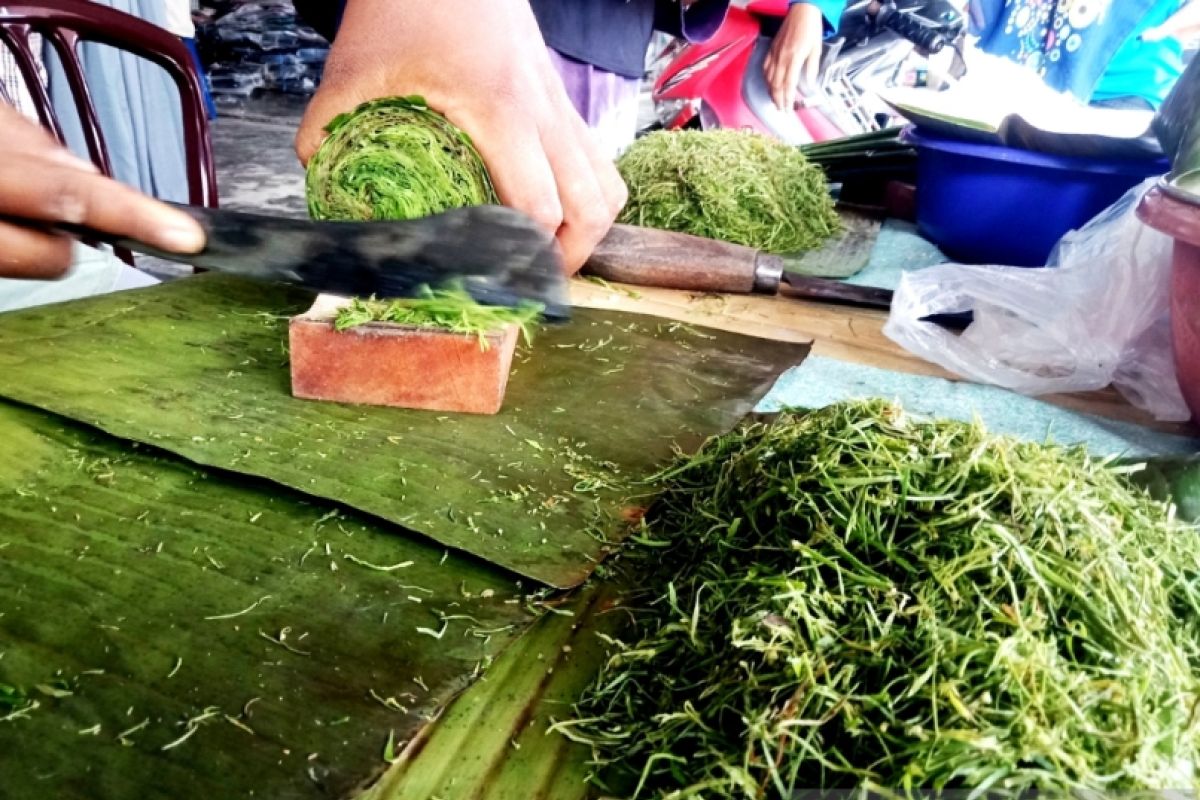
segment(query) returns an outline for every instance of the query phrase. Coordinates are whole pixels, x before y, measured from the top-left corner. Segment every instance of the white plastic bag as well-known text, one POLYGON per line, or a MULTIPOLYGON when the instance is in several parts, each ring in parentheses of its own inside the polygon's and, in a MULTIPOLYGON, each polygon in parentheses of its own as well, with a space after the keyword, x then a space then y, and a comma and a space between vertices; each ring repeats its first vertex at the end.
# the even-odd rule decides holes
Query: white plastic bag
POLYGON ((945 264, 905 274, 895 294, 885 334, 910 351, 972 381, 997 385, 1028 395, 1094 390, 1113 384, 1130 402, 1161 420, 1184 421, 1191 417, 1176 381, 1169 323, 1169 291, 1172 239, 1142 224, 1135 216, 1136 204, 1155 181, 1150 180, 1126 194, 1120 201, 1079 230, 1065 235, 1050 258, 1050 269, 945 264), (960 335, 923 319, 931 315, 959 313, 973 310, 974 322, 960 335))

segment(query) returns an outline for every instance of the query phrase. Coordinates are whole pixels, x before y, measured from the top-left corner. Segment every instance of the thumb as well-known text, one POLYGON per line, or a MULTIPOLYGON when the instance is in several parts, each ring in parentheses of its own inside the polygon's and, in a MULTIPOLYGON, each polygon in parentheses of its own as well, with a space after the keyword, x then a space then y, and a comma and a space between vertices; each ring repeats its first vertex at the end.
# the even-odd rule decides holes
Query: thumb
POLYGON ((294 140, 294 149, 301 162, 305 167, 327 136, 326 127, 337 115, 353 110, 361 103, 358 97, 350 92, 337 90, 332 87, 326 88, 322 87, 314 94, 302 118, 294 140))

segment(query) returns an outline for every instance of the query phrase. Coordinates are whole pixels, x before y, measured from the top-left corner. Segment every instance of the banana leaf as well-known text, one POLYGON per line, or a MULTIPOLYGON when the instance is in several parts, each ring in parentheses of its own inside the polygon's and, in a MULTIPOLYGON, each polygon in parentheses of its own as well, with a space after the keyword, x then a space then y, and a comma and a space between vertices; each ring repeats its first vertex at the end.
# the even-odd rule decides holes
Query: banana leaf
POLYGON ((168 798, 313 798, 350 796, 383 772, 387 741, 405 742, 533 620, 512 575, 365 517, 268 483, 204 469, 48 414, 0 402, 0 795, 6 800, 168 798))
POLYGON ((613 312, 578 310, 571 325, 543 329, 515 363, 504 410, 495 418, 309 402, 290 396, 286 348, 286 319, 312 303, 308 292, 211 275, 146 289, 0 316, 0 395, 91 424, 122 438, 152 444, 202 464, 256 476, 373 514, 544 583, 567 588, 584 580, 619 530, 627 478, 645 476, 667 461, 675 447, 692 448, 709 435, 725 430, 750 409, 784 369, 801 361, 808 348, 613 312))
POLYGON ((595 677, 606 656, 603 638, 628 617, 613 611, 620 593, 614 584, 589 584, 560 608, 544 615, 520 640, 508 648, 480 680, 452 702, 446 712, 418 735, 399 755, 380 781, 357 800, 583 800, 591 794, 588 778, 591 751, 550 729, 554 721, 571 718, 573 705, 595 677))
MULTIPOLYGON (((1200 456, 1193 455, 1184 457, 1162 457, 1145 460, 1143 470, 1132 473, 1133 480, 1146 488, 1157 499, 1175 504, 1180 518, 1188 522, 1200 525, 1200 456)), ((1139 464, 1143 461, 1133 461, 1139 464)))

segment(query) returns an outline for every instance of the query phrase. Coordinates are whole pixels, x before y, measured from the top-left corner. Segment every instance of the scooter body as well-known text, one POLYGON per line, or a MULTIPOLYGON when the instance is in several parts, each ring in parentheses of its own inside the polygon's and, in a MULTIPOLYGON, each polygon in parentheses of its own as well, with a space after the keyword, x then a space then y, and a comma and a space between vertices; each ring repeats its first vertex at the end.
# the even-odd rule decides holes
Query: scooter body
POLYGON ((660 58, 668 63, 656 81, 653 94, 662 127, 672 129, 688 127, 749 129, 772 135, 795 146, 878 129, 879 125, 860 85, 869 76, 886 81, 915 47, 936 52, 962 33, 963 18, 947 0, 891 0, 885 3, 863 0, 848 2, 834 37, 825 41, 819 87, 801 87, 801 98, 793 112, 782 111, 773 103, 763 68, 775 34, 788 8, 787 0, 756 0, 732 4, 725 22, 711 40, 701 44, 673 42, 660 58))

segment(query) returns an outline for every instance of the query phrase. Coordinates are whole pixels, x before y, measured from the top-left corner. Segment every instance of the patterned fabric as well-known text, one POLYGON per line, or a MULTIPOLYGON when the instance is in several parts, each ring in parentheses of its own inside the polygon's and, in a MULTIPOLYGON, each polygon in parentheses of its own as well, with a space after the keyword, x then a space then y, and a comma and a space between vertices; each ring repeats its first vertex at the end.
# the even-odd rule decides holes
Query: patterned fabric
MULTIPOLYGON (((4 94, 20 112, 34 121, 38 120, 37 111, 16 59, 12 52, 7 46, 0 44, 0 84, 3 88, 4 94)), ((41 37, 33 33, 30 37, 30 46, 34 56, 35 63, 43 84, 47 83, 45 67, 41 59, 42 44, 41 37)))
POLYGON ((974 16, 986 20, 980 30, 980 46, 984 51, 1009 58, 1034 70, 1053 88, 1070 92, 1086 102, 1090 100, 1110 64, 1124 43, 1134 35, 1142 22, 1163 0, 972 0, 978 10, 974 16))

